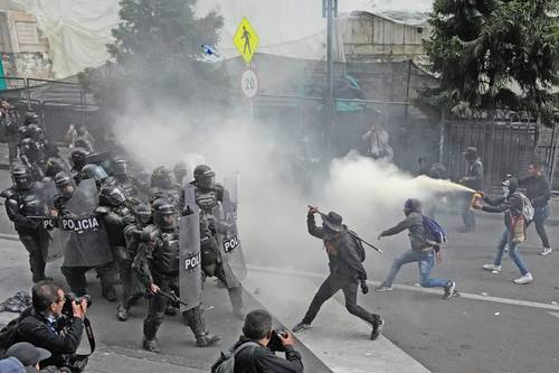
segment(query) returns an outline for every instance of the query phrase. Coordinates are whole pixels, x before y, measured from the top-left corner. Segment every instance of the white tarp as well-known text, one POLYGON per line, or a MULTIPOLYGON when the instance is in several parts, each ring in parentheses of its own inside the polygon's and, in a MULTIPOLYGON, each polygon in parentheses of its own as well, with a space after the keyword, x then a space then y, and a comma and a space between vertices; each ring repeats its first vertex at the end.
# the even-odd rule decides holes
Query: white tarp
MULTIPOLYGON (((260 42, 258 53, 305 59, 323 59, 325 54, 325 35, 326 21, 322 16, 322 0, 198 0, 196 7, 196 15, 203 16, 213 9, 225 18, 218 51, 224 58, 233 58, 239 55, 231 39, 242 17, 247 17, 259 36, 260 42)), ((50 49, 49 53, 53 61, 53 69, 57 78, 62 78, 78 73, 85 68, 102 65, 109 58, 106 45, 112 42, 111 29, 118 25, 119 2, 114 0, 13 0, 9 4, 25 9, 37 18, 39 28, 48 38, 50 49)), ((406 22, 409 18, 412 24, 421 22, 423 18, 413 17, 419 12, 429 12, 432 7, 432 0, 339 0, 339 13, 349 13, 353 11, 365 11, 391 18, 395 11, 408 11, 412 15, 404 20, 393 16, 396 22, 406 22)), ((339 44, 341 40, 335 40, 335 44, 339 44)), ((200 41, 201 46, 206 41, 200 41)))

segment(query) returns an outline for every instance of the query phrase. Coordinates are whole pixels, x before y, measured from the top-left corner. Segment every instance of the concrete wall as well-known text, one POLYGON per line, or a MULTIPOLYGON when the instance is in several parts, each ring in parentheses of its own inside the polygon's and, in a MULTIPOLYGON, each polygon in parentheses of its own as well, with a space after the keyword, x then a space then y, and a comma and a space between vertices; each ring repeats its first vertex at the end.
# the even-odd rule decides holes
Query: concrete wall
POLYGON ((413 26, 395 22, 366 12, 350 16, 341 23, 341 30, 346 56, 349 61, 362 58, 365 56, 376 57, 386 60, 397 61, 405 60, 424 55, 422 44, 422 40, 429 37, 431 30, 429 25, 425 24, 418 26, 413 26))
MULTIPOLYGON (((48 43, 47 38, 41 35, 37 27, 37 23, 35 17, 28 13, 20 11, 6 10, 8 11, 0 11, 0 51, 4 76, 11 76, 48 79, 53 78, 51 66, 52 65, 48 55, 48 43)), ((21 87, 21 81, 9 80, 5 83, 8 88, 12 88, 21 87)))

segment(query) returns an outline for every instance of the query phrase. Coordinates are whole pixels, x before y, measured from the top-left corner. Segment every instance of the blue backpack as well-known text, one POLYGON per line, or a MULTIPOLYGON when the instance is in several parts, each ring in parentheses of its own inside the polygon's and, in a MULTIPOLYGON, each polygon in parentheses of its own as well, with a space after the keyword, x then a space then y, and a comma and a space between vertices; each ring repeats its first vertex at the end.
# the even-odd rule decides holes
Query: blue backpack
POLYGON ((447 242, 447 237, 443 228, 434 220, 424 215, 423 214, 423 219, 424 231, 426 240, 430 245, 434 245, 436 246, 443 243, 447 242))

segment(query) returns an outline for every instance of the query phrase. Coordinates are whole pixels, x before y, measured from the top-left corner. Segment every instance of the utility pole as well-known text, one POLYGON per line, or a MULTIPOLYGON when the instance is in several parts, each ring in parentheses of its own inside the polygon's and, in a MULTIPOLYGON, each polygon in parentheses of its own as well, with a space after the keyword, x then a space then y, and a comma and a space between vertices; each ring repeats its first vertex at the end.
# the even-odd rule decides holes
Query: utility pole
POLYGON ((333 18, 338 17, 338 0, 322 0, 323 8, 323 17, 327 19, 327 40, 326 63, 326 86, 327 86, 325 102, 326 128, 326 138, 329 142, 332 142, 332 133, 334 129, 334 122, 336 110, 334 99, 333 88, 333 18))

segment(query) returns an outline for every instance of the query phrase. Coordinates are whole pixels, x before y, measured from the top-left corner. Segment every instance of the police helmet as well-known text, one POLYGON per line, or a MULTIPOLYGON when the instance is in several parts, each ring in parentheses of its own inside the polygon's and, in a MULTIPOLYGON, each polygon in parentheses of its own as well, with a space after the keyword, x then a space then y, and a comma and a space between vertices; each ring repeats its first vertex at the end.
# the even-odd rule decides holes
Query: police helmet
POLYGON ((101 189, 100 194, 100 204, 104 205, 105 204, 116 207, 121 205, 125 203, 126 199, 125 195, 121 188, 117 186, 106 186, 101 189))
POLYGON ((137 205, 134 209, 134 215, 136 219, 140 224, 145 225, 149 223, 152 217, 152 209, 150 205, 145 203, 142 203, 137 205))
POLYGON ((151 176, 151 187, 154 188, 170 189, 172 186, 171 171, 170 173, 169 169, 163 166, 158 166, 160 167, 155 168, 151 176))
POLYGON ((123 158, 117 158, 113 160, 113 175, 119 177, 125 177, 129 175, 129 165, 127 160, 123 158))
POLYGON ((72 151, 72 152, 70 156, 71 163, 74 169, 79 170, 83 168, 86 163, 86 159, 89 154, 89 153, 86 149, 82 148, 77 148, 72 151))
POLYGON ((34 140, 35 141, 40 141, 44 140, 45 136, 44 130, 39 126, 36 124, 32 124, 27 127, 27 136, 34 140))
POLYGON ((18 163, 13 165, 11 169, 11 174, 12 180, 15 185, 18 189, 28 189, 31 185, 32 181, 30 172, 28 167, 23 164, 18 163))
POLYGON ((66 172, 65 171, 61 171, 56 174, 54 178, 55 185, 60 194, 64 196, 70 196, 73 194, 74 190, 74 181, 70 175, 66 172), (67 189, 66 187, 68 186, 72 186, 72 189, 67 189))
POLYGON ((195 168, 193 172, 193 176, 195 180, 196 185, 201 188, 210 189, 215 187, 215 173, 209 166, 205 165, 200 165, 195 168))
POLYGON ((172 230, 175 226, 175 208, 172 203, 172 202, 164 198, 155 200, 153 205, 154 211, 154 224, 163 230, 172 230))

